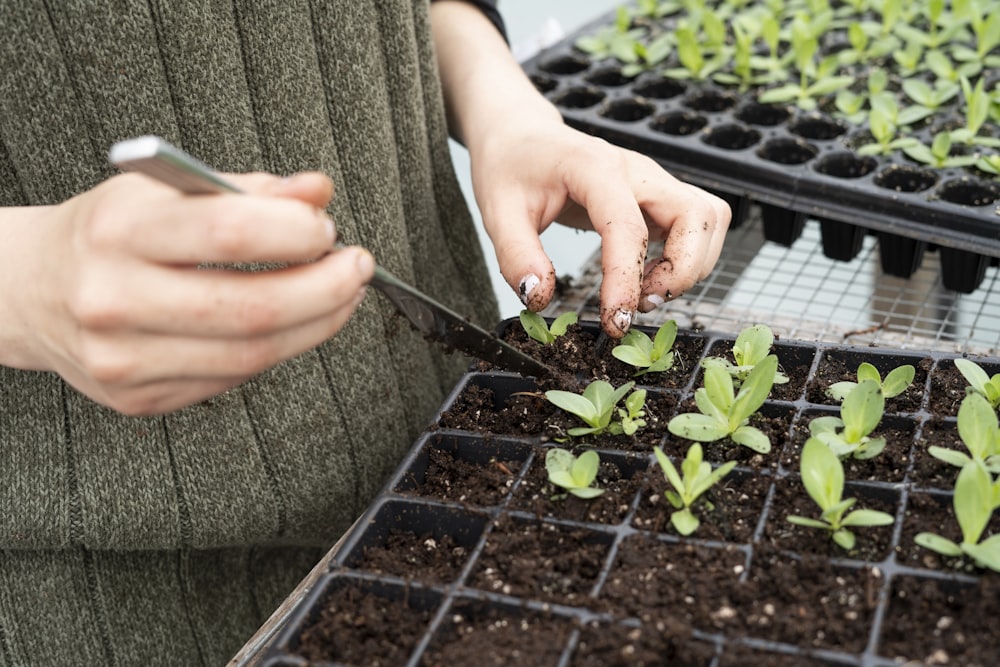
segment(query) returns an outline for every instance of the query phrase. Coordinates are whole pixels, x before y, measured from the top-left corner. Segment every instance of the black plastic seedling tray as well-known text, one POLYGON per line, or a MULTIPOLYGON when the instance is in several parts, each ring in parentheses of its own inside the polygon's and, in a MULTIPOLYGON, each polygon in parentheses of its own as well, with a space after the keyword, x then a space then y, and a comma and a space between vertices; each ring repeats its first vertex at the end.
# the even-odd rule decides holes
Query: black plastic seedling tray
MULTIPOLYGON (((716 463, 736 457, 741 461, 714 502, 732 528, 718 533, 708 516, 692 538, 681 538, 663 518, 662 477, 648 442, 659 443, 675 460, 691 444, 666 434, 666 421, 685 406, 701 381, 700 358, 731 349, 732 335, 682 331, 677 342, 694 355, 669 373, 646 376, 647 406, 673 406, 650 425, 654 438, 620 449, 621 438, 594 443, 612 476, 606 485, 625 500, 597 512, 582 501, 552 502, 541 480, 545 448, 555 444, 541 433, 489 432, 487 415, 482 432, 447 428, 448 415, 473 396, 500 414, 538 389, 535 379, 504 373, 470 371, 456 386, 430 428, 418 440, 371 507, 332 554, 330 570, 296 608, 264 658, 267 665, 370 664, 430 665, 467 663, 448 652, 454 642, 477 648, 480 664, 558 665, 635 664, 620 652, 648 648, 671 664, 711 667, 766 665, 887 667, 947 653, 964 665, 949 637, 993 646, 996 633, 982 627, 996 620, 963 616, 963 600, 996 591, 997 574, 967 568, 959 571, 912 545, 914 516, 929 511, 940 513, 939 531, 956 522, 949 512, 954 472, 925 453, 929 444, 956 445, 954 414, 961 397, 946 395, 946 379, 956 373, 952 355, 779 340, 774 348, 785 370, 805 375, 772 395, 761 412, 773 420, 774 451, 759 458, 744 448, 706 446, 706 457, 716 463), (861 506, 883 508, 897 518, 893 527, 858 531, 859 550, 847 554, 822 535, 802 548, 782 516, 772 516, 775 499, 785 493, 807 497, 798 480, 798 458, 809 418, 837 410, 818 384, 825 372, 854 368, 867 360, 884 372, 904 363, 917 368, 914 388, 887 407, 884 423, 892 442, 877 462, 845 462, 849 496, 859 497, 861 506), (400 547, 389 539, 402 533, 431 550, 442 549, 451 565, 430 575, 423 564, 388 572, 371 554, 400 547), (344 655, 345 644, 365 660, 305 659, 299 649, 318 618, 339 610, 354 614, 347 630, 329 637, 329 650, 344 655), (693 613, 693 586, 707 562, 725 562, 731 574, 709 597, 718 605, 709 617, 693 613), (366 621, 400 608, 408 621, 391 628, 396 656, 375 655, 366 621), (509 533, 548 545, 546 561, 529 566, 499 548, 509 533), (905 639, 892 629, 897 618, 919 619, 921 646, 912 656, 898 653, 905 639), (829 583, 819 598, 791 603, 798 577, 818 573, 829 583), (528 590, 508 570, 512 562, 527 572, 552 572, 541 590, 528 590), (443 459, 464 466, 471 481, 468 491, 439 470, 443 459), (544 632, 544 648, 516 654, 530 632, 544 632), (678 596, 666 608, 645 608, 647 593, 678 596), (929 411, 930 400, 955 407, 945 418, 929 411), (655 554, 653 570, 634 570, 641 554, 655 554), (679 633, 674 622, 683 622, 691 634, 679 633)), ((976 358, 990 374, 1000 369, 1000 359, 976 358)), ((579 325, 597 339, 597 323, 579 325)))
MULTIPOLYGON (((805 216, 821 220, 824 252, 832 259, 848 261, 858 253, 865 232, 879 235, 883 269, 892 276, 911 277, 927 249, 941 249, 942 279, 948 289, 968 293, 980 286, 985 270, 1000 253, 1000 181, 972 168, 933 168, 914 162, 899 150, 880 156, 858 155, 856 147, 870 141, 866 123, 856 125, 836 116, 829 103, 815 111, 804 111, 792 104, 759 104, 755 88, 744 92, 709 81, 674 80, 663 75, 665 68, 677 66, 675 55, 661 66, 631 78, 622 75, 622 63, 613 58, 595 59, 574 46, 580 37, 590 36, 615 23, 614 11, 579 29, 523 64, 537 87, 558 107, 567 122, 583 131, 650 156, 679 177, 718 193, 732 204, 737 226, 753 201, 761 206, 766 239, 787 245, 800 236, 805 216)), ((955 99, 950 106, 939 109, 933 120, 907 132, 929 144, 933 133, 955 118, 955 99)), ((659 20, 667 31, 685 16, 683 12, 659 20)))

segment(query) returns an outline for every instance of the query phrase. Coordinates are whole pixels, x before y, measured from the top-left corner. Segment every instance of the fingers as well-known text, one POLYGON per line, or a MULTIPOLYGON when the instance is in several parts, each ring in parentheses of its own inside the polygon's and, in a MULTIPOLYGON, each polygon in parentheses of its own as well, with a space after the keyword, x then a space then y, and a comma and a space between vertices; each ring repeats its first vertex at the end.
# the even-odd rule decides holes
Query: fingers
POLYGON ((504 200, 489 210, 483 211, 484 222, 493 244, 501 273, 526 307, 535 313, 543 310, 549 303, 555 291, 556 279, 555 271, 543 248, 539 235, 538 216, 532 214, 528 206, 504 200))
POLYGON ((260 174, 226 177, 254 194, 230 194, 183 196, 168 186, 152 183, 144 176, 128 175, 117 178, 108 195, 97 204, 86 228, 89 241, 102 248, 121 248, 154 262, 175 265, 181 264, 267 262, 300 262, 313 260, 327 252, 334 243, 335 231, 333 223, 318 204, 325 206, 332 192, 332 183, 321 174, 301 174, 285 179, 260 174), (122 192, 139 185, 143 188, 141 204, 131 206, 122 204, 122 192))
POLYGON ((327 317, 342 304, 353 302, 371 278, 374 264, 371 254, 360 248, 353 247, 336 250, 317 262, 280 269, 256 272, 217 270, 179 269, 171 267, 138 267, 128 280, 115 280, 108 272, 118 268, 106 265, 82 276, 68 306, 73 317, 86 330, 101 331, 124 330, 168 336, 184 336, 200 338, 246 339, 300 327, 304 323, 327 317))
POLYGON ((729 206, 720 198, 694 187, 678 182, 677 195, 668 201, 663 199, 650 201, 645 209, 655 228, 662 229, 665 237, 662 257, 652 262, 646 267, 642 283, 642 296, 639 307, 642 312, 647 312, 667 301, 677 298, 709 274, 719 258, 731 218, 729 206))

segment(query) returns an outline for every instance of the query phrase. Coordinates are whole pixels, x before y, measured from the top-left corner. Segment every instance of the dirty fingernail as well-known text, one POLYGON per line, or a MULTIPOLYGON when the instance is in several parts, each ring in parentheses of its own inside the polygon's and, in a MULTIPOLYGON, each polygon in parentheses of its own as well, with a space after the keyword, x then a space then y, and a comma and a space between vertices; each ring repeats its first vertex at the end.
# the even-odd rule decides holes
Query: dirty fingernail
POLYGON ((531 294, 540 283, 540 279, 534 274, 528 274, 519 281, 518 290, 518 294, 520 299, 525 306, 527 306, 529 302, 531 294))
POLYGON ((655 294, 649 294, 645 296, 645 300, 648 304, 650 310, 654 309, 659 306, 665 303, 665 299, 659 295, 655 294))
POLYGON ((632 321, 633 315, 632 311, 618 310, 612 319, 614 324, 622 333, 626 333, 630 327, 632 321))

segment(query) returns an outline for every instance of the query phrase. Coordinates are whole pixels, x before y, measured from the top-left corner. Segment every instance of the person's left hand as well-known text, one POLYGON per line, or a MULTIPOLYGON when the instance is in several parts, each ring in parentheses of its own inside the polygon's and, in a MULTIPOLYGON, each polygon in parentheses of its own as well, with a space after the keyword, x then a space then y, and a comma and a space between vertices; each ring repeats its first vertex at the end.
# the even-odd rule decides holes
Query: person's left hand
POLYGON ((558 117, 534 116, 531 123, 511 119, 470 144, 473 185, 486 230, 494 244, 501 272, 528 308, 536 312, 545 308, 555 292, 555 271, 538 237, 554 221, 577 228, 595 230, 602 238, 601 322, 608 335, 618 339, 626 333, 637 311, 646 312, 684 293, 711 271, 718 259, 731 217, 729 206, 720 198, 675 178, 646 156, 613 145, 564 125, 558 117), (665 240, 662 256, 646 264, 648 241, 665 240))

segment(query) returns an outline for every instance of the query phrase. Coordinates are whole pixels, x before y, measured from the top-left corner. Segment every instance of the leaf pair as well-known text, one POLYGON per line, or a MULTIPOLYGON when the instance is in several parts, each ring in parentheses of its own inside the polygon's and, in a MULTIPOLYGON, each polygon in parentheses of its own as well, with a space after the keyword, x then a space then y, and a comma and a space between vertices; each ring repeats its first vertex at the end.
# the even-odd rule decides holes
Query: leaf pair
MULTIPOLYGON (((706 368, 710 366, 720 366, 730 373, 738 384, 743 383, 753 368, 770 354, 774 341, 774 336, 770 328, 765 325, 753 325, 742 330, 737 337, 732 348, 734 363, 723 357, 708 357, 702 361, 702 366, 706 368)), ((790 379, 781 372, 776 370, 773 384, 786 384, 790 379)))
POLYGON ((732 376, 721 366, 711 364, 705 368, 704 386, 695 391, 695 401, 700 414, 692 413, 677 415, 668 424, 668 429, 672 434, 699 442, 713 442, 727 437, 762 454, 771 450, 770 440, 763 432, 749 424, 750 417, 760 409, 771 390, 777 370, 777 356, 769 355, 756 365, 736 393, 732 376))
POLYGON ((695 443, 689 448, 679 473, 670 460, 659 447, 654 447, 654 453, 667 481, 674 489, 665 491, 666 499, 678 510, 671 514, 671 523, 680 534, 687 536, 694 532, 701 523, 690 509, 697 499, 728 474, 736 465, 735 461, 728 462, 713 470, 710 464, 704 461, 701 444, 695 443))
POLYGON ((816 438, 811 438, 805 443, 801 456, 800 469, 802 482, 809 495, 821 511, 820 519, 815 519, 791 514, 786 519, 793 524, 830 531, 832 539, 845 550, 853 550, 857 538, 849 528, 888 525, 894 522, 894 518, 887 513, 861 509, 847 513, 856 502, 854 498, 842 499, 845 481, 843 468, 838 456, 816 438))
POLYGON ((862 362, 857 369, 857 382, 849 381, 844 381, 831 384, 826 391, 829 396, 838 401, 843 401, 850 392, 861 382, 870 380, 880 387, 883 397, 887 399, 895 397, 901 394, 911 385, 915 375, 915 368, 911 365, 905 365, 892 369, 883 380, 876 367, 868 362, 862 362))
MULTIPOLYGON (((573 437, 591 434, 600 434, 605 432, 620 433, 626 431, 620 422, 613 422, 617 404, 634 386, 636 382, 629 382, 616 389, 609 382, 597 380, 590 383, 581 394, 560 390, 550 390, 545 392, 546 398, 556 406, 582 419, 589 426, 571 428, 566 432, 573 437)), ((645 390, 637 390, 627 401, 625 414, 631 422, 628 428, 640 426, 635 422, 645 414, 642 410, 646 394, 645 390)))
POLYGON ((851 456, 857 459, 867 459, 879 455, 887 444, 884 438, 872 438, 868 436, 882 420, 885 400, 881 388, 874 380, 866 379, 861 382, 848 393, 841 406, 839 417, 831 416, 819 417, 812 420, 809 425, 811 436, 825 445, 839 458, 851 456))
POLYGON ((576 457, 568 450, 557 448, 547 450, 545 463, 549 481, 554 485, 564 489, 569 493, 583 499, 589 499, 594 498, 602 494, 605 490, 591 486, 596 478, 600 464, 599 456, 596 451, 588 450, 576 457))
POLYGON ((532 311, 526 309, 521 311, 519 319, 522 326, 529 337, 543 344, 551 344, 558 337, 565 335, 568 327, 578 321, 578 315, 574 312, 568 312, 561 315, 554 320, 550 326, 542 316, 532 311))
POLYGON ((638 377, 647 373, 668 371, 673 365, 674 355, 671 349, 675 341, 678 329, 676 321, 670 320, 662 325, 657 331, 653 339, 643 332, 636 329, 631 329, 612 350, 612 355, 623 362, 640 369, 634 375, 638 377))

